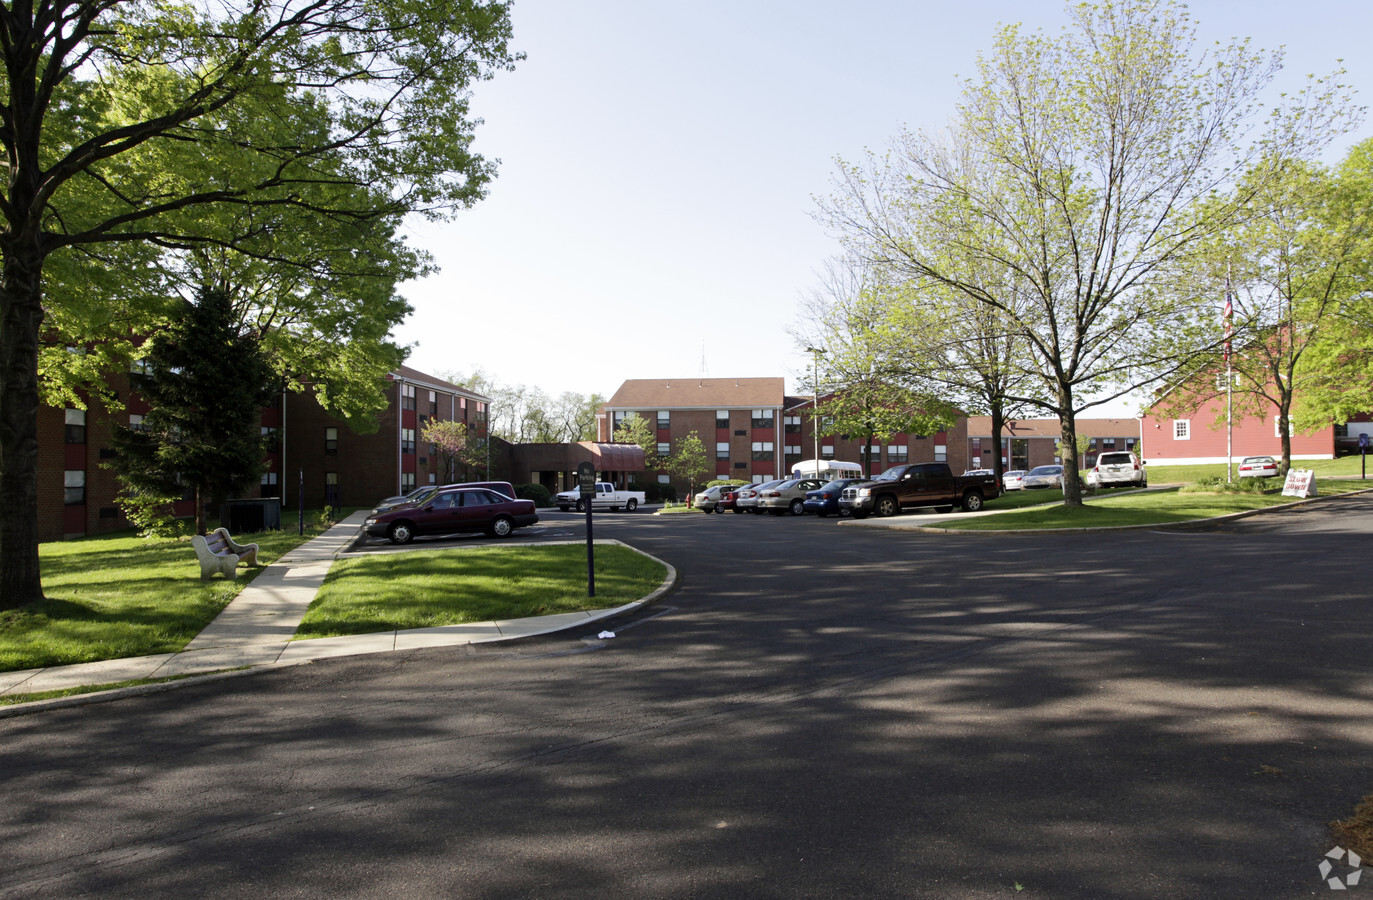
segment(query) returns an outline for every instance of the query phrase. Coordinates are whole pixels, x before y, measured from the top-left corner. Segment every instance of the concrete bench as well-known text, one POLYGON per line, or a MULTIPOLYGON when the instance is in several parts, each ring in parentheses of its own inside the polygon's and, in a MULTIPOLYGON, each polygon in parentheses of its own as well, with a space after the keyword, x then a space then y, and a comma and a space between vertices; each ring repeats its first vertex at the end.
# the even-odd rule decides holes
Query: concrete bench
POLYGON ((233 541, 227 529, 221 527, 205 535, 196 535, 192 537, 191 542, 201 566, 201 580, 209 580, 216 571, 231 579, 236 579, 238 563, 243 562, 249 565, 257 565, 257 555, 259 548, 257 544, 239 544, 233 541))

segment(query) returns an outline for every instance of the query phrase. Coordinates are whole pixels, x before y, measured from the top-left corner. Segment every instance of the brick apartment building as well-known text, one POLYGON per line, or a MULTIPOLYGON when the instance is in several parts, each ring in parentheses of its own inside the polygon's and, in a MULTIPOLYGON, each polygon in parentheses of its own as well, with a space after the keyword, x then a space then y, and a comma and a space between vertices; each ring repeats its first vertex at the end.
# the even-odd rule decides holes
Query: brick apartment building
MULTIPOLYGON (((694 431, 715 460, 714 477, 760 482, 786 475, 794 464, 814 457, 818 448, 820 458, 867 464, 865 442, 857 436, 815 436, 812 426, 812 398, 786 396, 783 377, 759 378, 641 379, 625 381, 597 414, 598 439, 610 440, 619 424, 633 413, 646 419, 656 427, 659 456, 670 456, 679 441, 694 431)), ((898 463, 944 461, 961 473, 967 462, 966 420, 960 420, 953 428, 930 435, 899 434, 873 448, 872 472, 898 463)), ((648 477, 666 485, 673 481, 649 460, 648 477)), ((674 484, 680 492, 686 484, 674 484)))
MULTIPOLYGON (((387 403, 374 432, 359 435, 319 406, 312 391, 284 394, 261 414, 262 435, 272 437, 266 459, 267 468, 253 497, 280 498, 283 508, 294 509, 303 491, 305 508, 371 506, 377 499, 443 480, 441 461, 432 457, 417 435, 430 419, 462 421, 477 435, 484 434, 489 398, 404 366, 387 375, 387 403)), ((137 427, 150 409, 137 392, 138 372, 112 378, 109 387, 125 407, 115 413, 91 403, 86 410, 41 407, 38 416, 40 455, 38 477, 40 540, 47 541, 103 533, 129 527, 114 500, 120 489, 114 474, 100 463, 113 457, 109 434, 115 424, 137 427)), ((189 494, 174 505, 178 516, 191 516, 195 508, 189 494)))

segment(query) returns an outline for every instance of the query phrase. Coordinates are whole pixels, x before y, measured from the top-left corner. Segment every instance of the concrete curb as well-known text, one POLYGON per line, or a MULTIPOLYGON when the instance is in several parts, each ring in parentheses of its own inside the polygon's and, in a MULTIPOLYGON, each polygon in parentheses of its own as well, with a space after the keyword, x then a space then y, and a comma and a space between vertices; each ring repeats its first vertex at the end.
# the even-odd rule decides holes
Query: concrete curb
MULTIPOLYGON (((638 600, 612 608, 529 618, 339 637, 288 641, 272 662, 233 662, 202 673, 179 673, 174 680, 94 691, 75 695, 0 706, 0 720, 35 713, 163 692, 211 680, 224 680, 263 671, 305 665, 320 660, 382 652, 479 643, 497 643, 549 635, 627 614, 655 603, 675 589, 679 582, 679 572, 670 564, 621 540, 596 540, 594 545, 621 546, 665 566, 666 575, 658 587, 638 600)), ((356 543, 356 537, 331 556, 336 560, 356 543)), ((584 545, 585 541, 546 541, 549 545, 584 545)), ((116 665, 119 660, 102 661, 116 665)), ((171 659, 179 654, 165 654, 171 659)))

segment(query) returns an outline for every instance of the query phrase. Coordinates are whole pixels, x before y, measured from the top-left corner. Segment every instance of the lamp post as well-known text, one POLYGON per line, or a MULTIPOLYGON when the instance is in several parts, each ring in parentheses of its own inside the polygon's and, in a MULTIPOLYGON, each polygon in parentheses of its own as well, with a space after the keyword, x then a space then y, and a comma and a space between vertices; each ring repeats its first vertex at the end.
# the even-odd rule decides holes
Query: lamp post
POLYGON ((814 367, 812 425, 814 453, 813 457, 816 467, 815 477, 819 478, 820 464, 818 422, 818 397, 819 377, 818 360, 826 351, 822 349, 808 346, 805 351, 812 354, 814 367))

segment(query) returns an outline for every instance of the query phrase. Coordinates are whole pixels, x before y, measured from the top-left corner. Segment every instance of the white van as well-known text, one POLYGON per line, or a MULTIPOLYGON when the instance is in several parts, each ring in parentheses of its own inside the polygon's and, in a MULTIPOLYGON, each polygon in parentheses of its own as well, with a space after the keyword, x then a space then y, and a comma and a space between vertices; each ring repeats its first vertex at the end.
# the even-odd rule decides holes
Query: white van
POLYGON ((860 478, 865 476, 861 464, 827 459, 801 461, 792 467, 791 475, 795 478, 815 478, 826 482, 844 478, 860 478))

